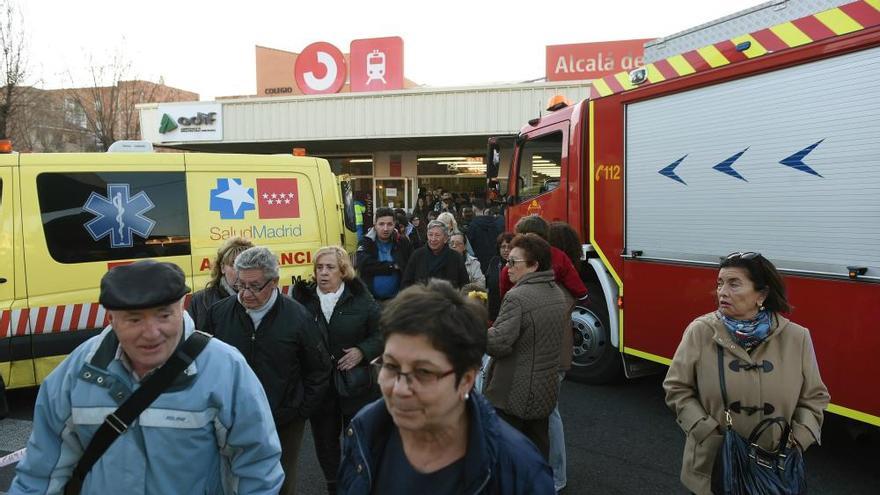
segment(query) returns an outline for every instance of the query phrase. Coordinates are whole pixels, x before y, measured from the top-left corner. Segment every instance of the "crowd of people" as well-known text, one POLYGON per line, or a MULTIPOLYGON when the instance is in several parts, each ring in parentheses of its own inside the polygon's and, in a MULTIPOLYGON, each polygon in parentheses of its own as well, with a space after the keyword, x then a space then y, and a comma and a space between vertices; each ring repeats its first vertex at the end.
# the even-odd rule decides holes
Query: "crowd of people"
MULTIPOLYGON (((553 494, 566 487, 564 431, 558 407, 560 388, 572 357, 571 309, 590 300, 581 276, 581 242, 571 226, 532 215, 519 219, 513 233, 477 198, 460 209, 445 192, 437 200, 427 194, 410 215, 388 208, 377 208, 372 227, 361 237, 355 256, 334 245, 316 251, 312 278, 296 280, 290 298, 279 290, 279 261, 267 248, 236 237, 219 248, 207 287, 197 291, 184 312, 185 276, 177 265, 146 260, 113 268, 102 278, 100 301, 109 312, 111 325, 78 348, 44 381, 36 403, 33 432, 9 493, 110 493, 125 485, 131 493, 295 493, 300 445, 308 421, 328 493, 553 494), (156 389, 156 397, 136 400, 142 390, 156 389), (178 360, 182 374, 169 370, 178 360)), ((710 493, 707 481, 729 407, 718 398, 712 347, 716 342, 746 369, 757 359, 772 360, 777 373, 759 377, 748 372, 731 380, 730 392, 767 401, 792 424, 792 439, 800 449, 818 441, 828 394, 820 378, 807 331, 778 314, 789 309, 782 281, 769 261, 755 253, 737 253, 723 261, 718 280, 718 309, 689 325, 664 383, 668 400, 688 438, 682 469, 683 484, 696 493, 710 493)), ((748 415, 732 424, 746 434, 757 418, 748 415)))

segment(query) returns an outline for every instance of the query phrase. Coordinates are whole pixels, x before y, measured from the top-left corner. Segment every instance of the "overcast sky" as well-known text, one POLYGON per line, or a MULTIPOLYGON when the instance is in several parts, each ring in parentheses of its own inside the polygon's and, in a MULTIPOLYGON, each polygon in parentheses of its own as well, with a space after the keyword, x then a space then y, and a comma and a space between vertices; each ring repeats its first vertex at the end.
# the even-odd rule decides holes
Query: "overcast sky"
POLYGON ((470 1, 366 1, 290 0, 286 1, 168 0, 15 0, 23 14, 32 82, 41 79, 45 88, 70 86, 68 72, 82 84, 82 72, 91 59, 105 64, 119 47, 133 65, 132 76, 155 81, 163 77, 166 84, 199 93, 202 101, 228 95, 248 95, 256 93, 254 45, 298 52, 314 41, 328 41, 345 53, 352 39, 400 35, 404 39, 405 76, 417 83, 432 86, 461 86, 500 82, 517 82, 545 76, 545 45, 662 37, 758 4, 760 0, 587 0, 554 2, 470 1))

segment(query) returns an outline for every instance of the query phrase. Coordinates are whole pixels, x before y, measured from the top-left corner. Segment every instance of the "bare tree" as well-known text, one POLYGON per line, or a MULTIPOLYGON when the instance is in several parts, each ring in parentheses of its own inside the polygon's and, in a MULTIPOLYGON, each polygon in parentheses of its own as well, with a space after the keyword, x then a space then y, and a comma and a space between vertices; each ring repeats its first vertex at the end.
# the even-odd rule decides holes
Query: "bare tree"
POLYGON ((81 111, 87 131, 94 136, 96 149, 100 151, 106 150, 114 141, 128 139, 138 139, 140 135, 139 115, 135 106, 140 103, 167 101, 176 97, 183 92, 166 86, 161 78, 158 84, 138 79, 133 73, 132 63, 128 60, 121 49, 117 49, 107 64, 94 63, 94 57, 90 57, 90 62, 87 72, 88 86, 76 87, 73 76, 68 72, 72 88, 66 90, 67 98, 75 102, 81 111))
POLYGON ((3 0, 0 3, 0 49, 2 53, 0 60, 0 69, 3 79, 2 95, 0 93, 0 139, 6 139, 9 134, 10 121, 24 96, 21 88, 27 75, 27 62, 25 54, 25 47, 24 24, 22 16, 11 2, 3 0))
POLYGON ((69 73, 70 82, 74 87, 66 91, 67 97, 74 102, 82 112, 88 132, 93 134, 97 148, 102 151, 106 150, 117 138, 120 84, 131 69, 131 64, 123 55, 120 49, 113 54, 111 61, 106 64, 96 64, 92 56, 88 65, 88 85, 79 87, 75 84, 73 75, 69 73))

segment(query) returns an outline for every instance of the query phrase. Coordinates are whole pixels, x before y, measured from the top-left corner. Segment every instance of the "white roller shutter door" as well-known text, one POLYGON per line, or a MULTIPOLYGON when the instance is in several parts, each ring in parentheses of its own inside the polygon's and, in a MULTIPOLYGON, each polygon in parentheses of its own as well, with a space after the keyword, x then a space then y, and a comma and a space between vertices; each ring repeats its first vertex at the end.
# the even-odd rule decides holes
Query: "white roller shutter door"
POLYGON ((880 279, 880 47, 628 105, 626 112, 626 243, 628 251, 639 251, 647 258, 717 263, 719 256, 738 250, 760 251, 782 269, 823 274, 846 275, 848 266, 867 266, 867 277, 880 279))

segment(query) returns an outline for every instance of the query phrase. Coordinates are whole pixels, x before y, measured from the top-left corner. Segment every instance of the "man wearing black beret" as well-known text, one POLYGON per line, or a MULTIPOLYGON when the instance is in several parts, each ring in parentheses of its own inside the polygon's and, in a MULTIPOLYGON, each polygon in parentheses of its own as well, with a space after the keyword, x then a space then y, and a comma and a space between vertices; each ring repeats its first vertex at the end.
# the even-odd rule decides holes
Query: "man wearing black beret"
POLYGON ((183 296, 189 292, 182 269, 174 264, 147 260, 113 268, 102 277, 99 301, 108 312, 111 325, 73 351, 43 382, 36 402, 31 436, 9 493, 59 493, 70 480, 71 475, 101 425, 106 422, 120 433, 89 470, 82 483, 82 493, 215 493, 247 493, 276 494, 283 482, 279 442, 265 392, 240 353, 217 339, 210 339, 194 360, 183 359, 185 367, 155 399, 145 407, 127 429, 116 421, 118 410, 138 389, 151 387, 151 379, 159 377, 165 364, 179 359, 194 331, 191 320, 183 321, 183 296))

